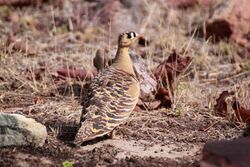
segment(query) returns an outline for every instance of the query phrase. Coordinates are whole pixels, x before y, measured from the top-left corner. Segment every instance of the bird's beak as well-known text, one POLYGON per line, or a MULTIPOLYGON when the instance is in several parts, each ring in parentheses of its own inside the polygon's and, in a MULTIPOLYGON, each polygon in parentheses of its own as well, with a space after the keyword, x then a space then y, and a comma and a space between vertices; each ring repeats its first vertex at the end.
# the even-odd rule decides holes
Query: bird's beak
POLYGON ((143 36, 137 33, 135 33, 136 37, 136 38, 140 39, 139 38, 143 37, 143 36))

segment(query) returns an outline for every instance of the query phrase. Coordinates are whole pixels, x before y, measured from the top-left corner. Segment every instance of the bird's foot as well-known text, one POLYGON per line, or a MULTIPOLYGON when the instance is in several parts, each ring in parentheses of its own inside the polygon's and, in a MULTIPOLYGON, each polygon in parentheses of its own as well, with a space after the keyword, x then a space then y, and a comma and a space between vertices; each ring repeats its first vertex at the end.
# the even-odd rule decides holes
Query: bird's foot
POLYGON ((110 138, 114 140, 116 140, 120 139, 120 137, 116 135, 116 131, 114 130, 110 132, 109 137, 110 138))
POLYGON ((81 146, 83 142, 80 140, 75 140, 73 143, 73 145, 77 146, 81 146))

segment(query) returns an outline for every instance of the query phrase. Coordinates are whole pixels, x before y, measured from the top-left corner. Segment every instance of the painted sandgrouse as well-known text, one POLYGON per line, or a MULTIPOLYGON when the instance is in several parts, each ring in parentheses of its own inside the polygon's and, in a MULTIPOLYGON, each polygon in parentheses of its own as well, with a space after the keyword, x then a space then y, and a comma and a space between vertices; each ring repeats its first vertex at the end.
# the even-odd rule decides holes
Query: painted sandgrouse
POLYGON ((79 145, 84 142, 91 140, 109 133, 111 132, 111 136, 115 127, 116 127, 125 121, 129 117, 135 106, 138 100, 140 92, 140 85, 133 68, 132 62, 129 55, 129 47, 141 37, 140 35, 134 32, 127 32, 119 35, 118 44, 118 48, 114 62, 111 66, 105 69, 96 76, 89 85, 89 89, 84 100, 84 105, 81 118, 81 124, 78 132, 75 139, 75 144, 79 145))

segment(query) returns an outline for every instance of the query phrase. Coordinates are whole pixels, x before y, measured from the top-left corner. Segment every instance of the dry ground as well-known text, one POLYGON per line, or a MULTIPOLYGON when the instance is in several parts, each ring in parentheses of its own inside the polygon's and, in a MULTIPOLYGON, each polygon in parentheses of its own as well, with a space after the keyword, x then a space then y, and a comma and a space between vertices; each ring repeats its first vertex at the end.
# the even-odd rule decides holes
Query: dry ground
MULTIPOLYGON (((236 125, 225 118, 215 117, 213 107, 219 94, 224 90, 234 90, 243 103, 250 106, 250 76, 247 70, 249 66, 249 52, 245 49, 239 47, 233 43, 224 41, 214 44, 200 38, 194 37, 191 30, 205 19, 208 11, 199 8, 175 10, 159 7, 157 3, 147 4, 143 7, 144 17, 136 13, 139 20, 133 28, 145 35, 152 42, 146 50, 141 48, 136 51, 145 54, 143 62, 147 63, 149 68, 153 68, 160 62, 165 59, 173 48, 193 58, 192 64, 188 73, 179 78, 179 83, 175 91, 175 97, 172 109, 162 109, 151 111, 134 112, 127 123, 118 128, 118 135, 120 139, 113 140, 107 139, 81 147, 71 147, 56 138, 58 131, 57 127, 63 124, 73 125, 78 119, 81 109, 82 86, 86 82, 68 78, 64 79, 57 77, 56 69, 73 67, 90 70, 94 69, 92 61, 97 49, 105 47, 112 56, 116 49, 116 41, 119 26, 113 29, 100 26, 93 20, 88 20, 86 26, 70 32, 67 27, 67 16, 63 15, 63 10, 46 3, 42 7, 30 6, 22 8, 6 7, 0 7, 0 38, 1 42, 0 59, 0 112, 20 113, 33 118, 47 126, 49 135, 45 145, 40 148, 18 147, 0 149, 0 166, 57 166, 74 164, 74 166, 198 166, 203 145, 209 141, 220 139, 231 139, 241 136, 245 125, 236 125), (38 52, 34 56, 4 45, 9 33, 14 33, 16 39, 21 39, 22 43, 38 52), (241 64, 245 68, 237 75, 241 64), (14 15, 18 15, 18 19, 13 19, 14 15), (168 12, 169 17, 162 17, 168 12)), ((83 2, 84 7, 94 5, 88 2, 83 2)))

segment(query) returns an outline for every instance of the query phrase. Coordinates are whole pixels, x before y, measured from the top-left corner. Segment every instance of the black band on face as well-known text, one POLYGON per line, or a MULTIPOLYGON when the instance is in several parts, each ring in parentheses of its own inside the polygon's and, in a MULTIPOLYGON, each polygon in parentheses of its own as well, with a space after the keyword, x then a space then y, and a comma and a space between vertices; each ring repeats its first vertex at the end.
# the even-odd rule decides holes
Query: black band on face
POLYGON ((135 38, 136 36, 135 32, 132 32, 134 36, 135 38))

